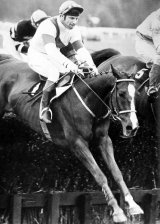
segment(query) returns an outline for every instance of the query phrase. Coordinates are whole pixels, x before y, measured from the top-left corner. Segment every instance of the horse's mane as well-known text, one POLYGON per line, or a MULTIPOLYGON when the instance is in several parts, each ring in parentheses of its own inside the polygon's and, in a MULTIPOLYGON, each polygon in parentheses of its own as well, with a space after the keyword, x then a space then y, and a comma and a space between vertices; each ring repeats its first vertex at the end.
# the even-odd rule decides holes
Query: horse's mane
POLYGON ((91 55, 94 62, 97 68, 103 61, 104 61, 112 57, 112 56, 119 55, 120 53, 120 52, 116 50, 111 48, 106 48, 108 49, 105 49, 93 52, 91 55))
MULTIPOLYGON (((99 73, 99 75, 98 76, 90 77, 88 78, 87 76, 84 80, 85 83, 86 81, 87 85, 88 85, 95 90, 95 87, 99 89, 101 89, 104 83, 106 85, 105 83, 107 83, 107 84, 110 89, 110 85, 111 87, 114 79, 115 79, 111 71, 112 70, 108 71, 107 71, 99 73)), ((78 86, 82 88, 83 88, 84 84, 83 85, 81 81, 79 82, 78 80, 78 86)))

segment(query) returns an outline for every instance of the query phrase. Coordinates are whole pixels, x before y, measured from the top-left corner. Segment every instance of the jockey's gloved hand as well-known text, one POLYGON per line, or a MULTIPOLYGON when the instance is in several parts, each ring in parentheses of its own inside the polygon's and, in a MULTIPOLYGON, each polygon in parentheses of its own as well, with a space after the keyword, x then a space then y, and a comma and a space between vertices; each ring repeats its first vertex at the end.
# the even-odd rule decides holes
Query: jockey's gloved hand
POLYGON ((78 67, 81 68, 86 68, 84 67, 88 68, 89 67, 88 63, 85 62, 87 61, 78 61, 78 67))
POLYGON ((90 66, 90 70, 93 72, 91 72, 93 76, 97 76, 99 74, 98 71, 98 70, 94 64, 91 68, 90 66))
MULTIPOLYGON (((96 66, 92 65, 94 66, 90 66, 86 67, 88 69, 88 73, 89 77, 97 76, 98 74, 98 68, 97 70, 96 66)), ((84 74, 85 72, 85 67, 84 69, 84 74)))
POLYGON ((90 77, 97 76, 98 75, 98 71, 95 65, 89 66, 91 65, 87 65, 89 64, 85 62, 81 62, 80 64, 79 62, 79 70, 80 68, 83 72, 85 77, 86 75, 90 77))
POLYGON ((72 62, 70 63, 69 63, 64 64, 64 66, 67 70, 77 74, 79 69, 77 65, 72 62))

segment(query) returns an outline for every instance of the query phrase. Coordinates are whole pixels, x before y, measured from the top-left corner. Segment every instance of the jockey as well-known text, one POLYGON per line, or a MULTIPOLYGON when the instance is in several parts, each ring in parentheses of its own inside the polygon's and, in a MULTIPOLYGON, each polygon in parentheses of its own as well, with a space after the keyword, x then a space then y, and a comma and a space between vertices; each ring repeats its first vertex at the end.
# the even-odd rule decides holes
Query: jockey
POLYGON ((40 119, 47 123, 51 123, 51 116, 49 106, 50 92, 54 90, 55 93, 55 82, 59 79, 60 73, 64 73, 69 72, 78 73, 78 64, 74 63, 60 52, 60 50, 62 47, 71 45, 76 52, 76 57, 78 62, 83 62, 85 61, 95 74, 98 74, 98 71, 92 60, 91 56, 83 44, 82 39, 79 28, 76 25, 78 21, 80 15, 83 11, 83 7, 75 2, 73 1, 66 1, 59 7, 59 15, 54 17, 49 18, 42 22, 38 28, 35 34, 30 43, 30 46, 28 52, 28 62, 31 68, 38 73, 43 76, 47 78, 46 84, 43 89, 42 104, 42 109, 40 113, 40 119))
POLYGON ((158 87, 160 83, 160 9, 157 9, 159 10, 153 12, 137 27, 136 32, 136 43, 135 45, 136 51, 144 62, 148 64, 152 63, 153 64, 149 75, 149 85, 148 94, 151 101, 158 97, 158 87))
POLYGON ((14 42, 15 49, 20 53, 26 54, 28 51, 29 46, 29 42, 28 42, 34 35, 38 26, 44 19, 48 18, 47 14, 43 11, 39 9, 32 13, 31 18, 28 20, 22 20, 15 24, 10 28, 10 36, 14 42))

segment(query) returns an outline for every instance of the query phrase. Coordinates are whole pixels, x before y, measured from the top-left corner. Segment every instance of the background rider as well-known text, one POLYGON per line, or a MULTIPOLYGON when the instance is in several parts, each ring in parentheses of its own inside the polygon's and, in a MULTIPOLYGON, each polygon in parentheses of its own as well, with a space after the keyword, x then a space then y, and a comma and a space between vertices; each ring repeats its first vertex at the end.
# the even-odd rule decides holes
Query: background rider
POLYGON ((149 87, 148 92, 149 98, 152 102, 158 95, 158 87, 160 83, 160 9, 158 9, 150 14, 137 28, 136 33, 136 45, 135 45, 137 53, 138 53, 142 60, 148 64, 153 63, 149 76, 149 87))

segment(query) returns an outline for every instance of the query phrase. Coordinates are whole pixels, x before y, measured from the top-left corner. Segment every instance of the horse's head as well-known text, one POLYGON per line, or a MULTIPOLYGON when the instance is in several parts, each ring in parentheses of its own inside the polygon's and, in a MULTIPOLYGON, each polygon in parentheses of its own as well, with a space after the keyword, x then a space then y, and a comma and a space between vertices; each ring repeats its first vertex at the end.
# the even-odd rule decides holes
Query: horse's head
POLYGON ((123 136, 121 137, 131 137, 135 136, 139 126, 138 127, 138 122, 136 114, 135 105, 135 82, 131 75, 126 73, 121 72, 116 69, 111 65, 111 71, 113 75, 115 78, 115 83, 113 88, 111 92, 111 96, 110 100, 113 118, 117 119, 121 122, 123 130, 123 136))

